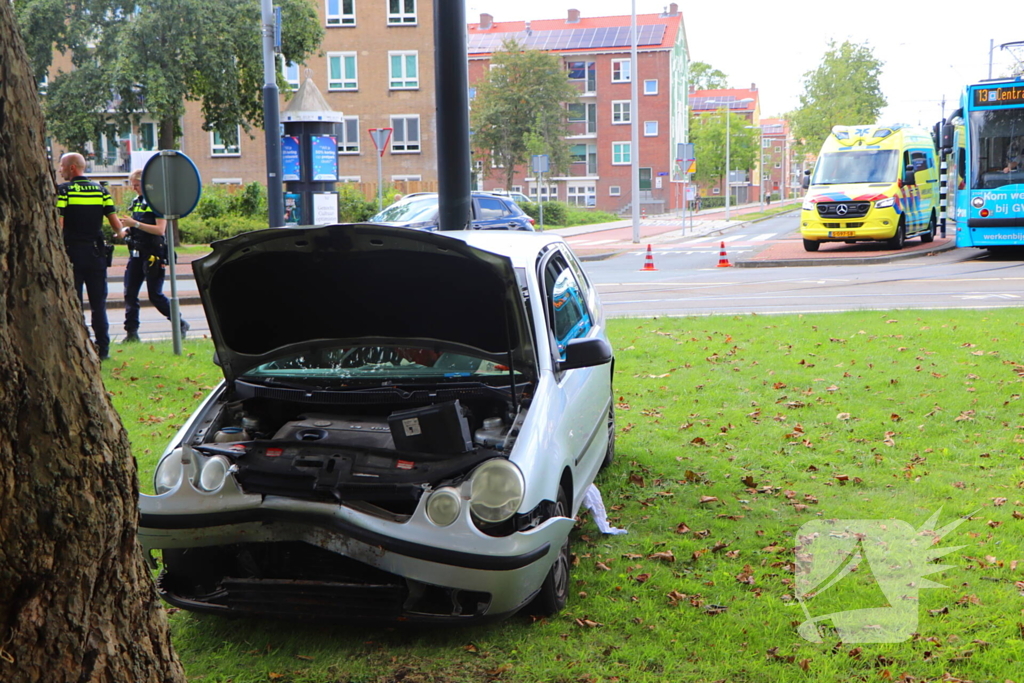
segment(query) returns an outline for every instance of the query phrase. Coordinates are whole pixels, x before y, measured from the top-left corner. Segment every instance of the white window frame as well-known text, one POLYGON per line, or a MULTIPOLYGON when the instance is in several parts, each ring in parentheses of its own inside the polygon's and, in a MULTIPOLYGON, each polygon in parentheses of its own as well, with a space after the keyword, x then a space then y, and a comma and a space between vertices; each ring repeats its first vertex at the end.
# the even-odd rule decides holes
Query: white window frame
POLYGON ((643 81, 643 94, 647 96, 659 95, 659 83, 658 79, 647 79, 643 81))
POLYGON ((774 152, 776 153, 780 153, 782 152, 782 148, 781 146, 777 146, 774 148, 774 152))
POLYGON ((631 124, 631 100, 613 100, 611 104, 612 108, 611 115, 611 121, 612 125, 626 125, 631 124))
POLYGON ((776 169, 781 169, 782 167, 782 166, 781 162, 775 162, 773 166, 776 169))
POLYGON ((621 186, 615 185, 609 187, 609 196, 613 196, 616 197, 621 196, 621 186))
POLYGON ((631 80, 631 59, 615 59, 611 60, 611 83, 629 83, 631 80))
POLYGON ((418 51, 414 50, 406 51, 388 51, 388 58, 389 90, 415 90, 419 89, 419 66, 418 51), (414 57, 415 75, 410 78, 406 73, 408 66, 408 57, 414 57), (396 74, 394 69, 395 59, 398 56, 402 74, 396 74))
POLYGON ((762 147, 763 149, 767 149, 771 148, 772 144, 771 140, 766 138, 762 140, 762 147))
POLYGON ((137 144, 134 151, 159 151, 159 127, 157 123, 152 121, 139 122, 137 144), (143 141, 145 137, 143 134, 143 128, 150 128, 152 131, 152 149, 146 149, 143 141))
POLYGON ((391 115, 390 121, 393 131, 390 148, 392 154, 419 154, 422 150, 422 128, 420 124, 420 117, 417 113, 408 115, 391 115), (416 137, 414 142, 410 142, 408 138, 407 122, 410 120, 416 120, 416 137))
POLYGON ((387 24, 390 26, 413 26, 417 24, 417 5, 416 0, 388 0, 388 9, 387 24), (394 11, 391 6, 397 3, 398 10, 394 11), (407 7, 410 3, 412 7, 411 10, 407 7))
POLYGON ((356 26, 356 10, 355 6, 356 0, 325 0, 326 27, 331 27, 356 26), (346 12, 345 5, 349 5, 349 11, 346 12), (331 5, 334 4, 333 13, 331 5))
POLYGON ((301 75, 300 73, 301 65, 288 62, 282 54, 280 57, 281 71, 283 77, 293 91, 299 88, 301 80, 301 75), (292 69, 294 69, 294 79, 292 77, 292 69))
POLYGON ((361 183, 361 176, 355 175, 357 176, 339 176, 337 183, 361 183))
POLYGON ((611 147, 612 153, 611 157, 612 161, 612 165, 631 165, 631 142, 627 141, 616 141, 611 143, 611 147), (624 160, 615 161, 617 156, 621 157, 625 156, 624 160), (622 149, 617 148, 625 148, 625 154, 623 155, 622 149))
POLYGON ((596 207, 596 200, 597 194, 595 181, 577 182, 567 182, 567 195, 566 202, 575 206, 587 208, 592 208, 596 207))
POLYGON ((391 182, 422 182, 422 176, 420 175, 391 175, 391 182))
POLYGON ((337 128, 341 133, 337 136, 338 150, 339 155, 357 155, 361 153, 359 120, 359 116, 343 116, 342 125, 337 128), (348 137, 351 122, 355 122, 355 140, 349 140, 348 137))
POLYGON ((236 145, 232 146, 227 146, 222 143, 218 144, 216 140, 218 136, 217 131, 210 131, 210 155, 216 157, 237 157, 241 156, 240 144, 241 142, 241 129, 239 126, 238 131, 238 141, 236 145))
POLYGON ((657 137, 659 133, 659 122, 656 120, 652 121, 644 121, 644 137, 657 137))
POLYGON ((712 194, 718 195, 719 193, 720 195, 720 189, 719 187, 716 187, 712 188, 712 194))
POLYGON ((327 59, 328 81, 328 91, 357 91, 359 87, 358 78, 358 52, 327 52, 327 59), (339 68, 340 78, 334 80, 331 76, 332 61, 336 59, 339 60, 339 68), (346 61, 351 58, 354 74, 354 78, 346 78, 345 73, 346 61))

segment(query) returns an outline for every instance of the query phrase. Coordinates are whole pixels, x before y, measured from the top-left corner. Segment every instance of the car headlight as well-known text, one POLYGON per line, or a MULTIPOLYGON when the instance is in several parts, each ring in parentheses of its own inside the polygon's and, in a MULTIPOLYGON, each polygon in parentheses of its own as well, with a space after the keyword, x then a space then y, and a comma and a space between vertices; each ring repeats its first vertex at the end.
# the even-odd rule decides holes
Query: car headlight
POLYGON ((806 199, 802 204, 801 209, 804 211, 815 211, 815 203, 806 199))
POLYGON ((895 196, 882 199, 875 202, 875 208, 879 209, 892 207, 895 201, 895 196))
POLYGON ((525 487, 525 483, 521 472, 514 464, 503 458, 496 458, 483 463, 472 474, 470 484, 470 511, 476 520, 489 524, 500 523, 510 518, 522 503, 525 487))
POLYGON ((457 491, 446 486, 431 493, 426 503, 426 513, 429 520, 436 525, 444 527, 450 525, 458 518, 461 511, 461 501, 457 491))
POLYGON ((224 482, 231 468, 231 464, 226 457, 217 455, 210 458, 203 466, 198 479, 198 488, 207 492, 214 492, 220 489, 224 482))
POLYGON ((180 453, 172 453, 171 455, 161 460, 157 467, 154 477, 154 487, 157 495, 163 494, 177 486, 181 480, 182 476, 182 466, 180 458, 180 453))

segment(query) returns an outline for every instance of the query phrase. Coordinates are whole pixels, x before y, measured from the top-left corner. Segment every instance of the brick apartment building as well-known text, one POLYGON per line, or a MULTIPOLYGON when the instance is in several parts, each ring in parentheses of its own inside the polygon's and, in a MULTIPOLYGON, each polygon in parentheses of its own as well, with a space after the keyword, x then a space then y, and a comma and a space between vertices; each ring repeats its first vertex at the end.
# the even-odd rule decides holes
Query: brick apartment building
POLYGON ((775 118, 768 118, 760 121, 762 139, 761 174, 762 194, 771 193, 774 198, 785 199, 794 196, 792 165, 791 159, 790 126, 787 120, 775 118))
MULTIPOLYGON (((744 126, 760 126, 760 102, 756 84, 752 84, 751 89, 722 89, 694 90, 689 93, 689 104, 693 117, 709 115, 727 108, 731 114, 742 116, 746 121, 744 126)), ((732 198, 736 204, 757 201, 761 193, 760 165, 756 165, 755 169, 732 169, 732 198)), ((724 178, 712 186, 699 188, 700 195, 714 197, 724 196, 725 182, 724 178)), ((740 131, 733 129, 730 134, 735 134, 740 131)))
MULTIPOLYGON (((567 175, 548 177, 543 184, 527 169, 517 169, 511 189, 521 191, 534 198, 543 197, 613 212, 627 212, 631 205, 631 122, 635 118, 639 123, 640 205, 649 213, 665 212, 681 205, 682 195, 678 184, 670 181, 679 175, 675 160, 676 144, 688 140, 686 102, 689 59, 683 20, 676 3, 671 3, 663 14, 637 15, 638 43, 637 68, 632 70, 630 16, 583 17, 579 10, 570 10, 565 19, 501 22, 489 14, 481 14, 479 23, 469 25, 468 47, 470 85, 482 79, 489 69, 491 57, 508 37, 529 48, 557 54, 580 91, 579 101, 568 104, 573 162, 567 175), (638 112, 631 112, 631 76, 638 77, 638 112)), ((504 187, 504 174, 499 171, 488 176, 478 175, 478 186, 488 190, 504 187)))

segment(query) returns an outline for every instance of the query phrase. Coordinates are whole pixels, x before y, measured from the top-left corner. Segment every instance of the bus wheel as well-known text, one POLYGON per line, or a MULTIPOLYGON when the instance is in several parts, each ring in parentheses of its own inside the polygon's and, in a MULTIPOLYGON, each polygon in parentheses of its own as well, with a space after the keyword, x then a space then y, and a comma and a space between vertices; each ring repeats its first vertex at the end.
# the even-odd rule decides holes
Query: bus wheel
POLYGON ((906 230, 904 218, 901 217, 896 233, 892 239, 886 241, 886 246, 891 249, 898 250, 902 249, 905 243, 906 235, 906 230))
POLYGON ((930 243, 934 240, 936 233, 937 220, 935 212, 933 211, 929 220, 928 231, 920 236, 921 243, 930 243))
POLYGON ((812 252, 817 252, 820 247, 820 242, 812 240, 803 239, 803 244, 805 251, 812 252))

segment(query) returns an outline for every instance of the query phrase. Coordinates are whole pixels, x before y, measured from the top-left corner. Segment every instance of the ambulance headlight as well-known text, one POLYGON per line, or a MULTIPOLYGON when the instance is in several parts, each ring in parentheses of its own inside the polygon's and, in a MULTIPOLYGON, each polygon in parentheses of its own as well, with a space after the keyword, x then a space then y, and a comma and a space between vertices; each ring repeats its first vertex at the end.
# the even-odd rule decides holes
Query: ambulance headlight
POLYGON ((485 462, 475 469, 471 477, 470 510, 475 520, 485 524, 495 524, 507 520, 516 512, 523 500, 525 488, 525 481, 518 467, 504 458, 496 458, 485 462))
POLYGON ((815 211, 815 203, 809 200, 804 200, 801 207, 802 211, 815 211))
POLYGON ((882 208, 888 208, 893 206, 895 201, 895 196, 882 199, 875 202, 875 208, 881 209, 882 208))
POLYGON ((426 514, 429 520, 436 525, 442 527, 450 525, 458 518, 461 511, 461 500, 457 491, 449 486, 437 490, 430 494, 426 506, 426 514))

